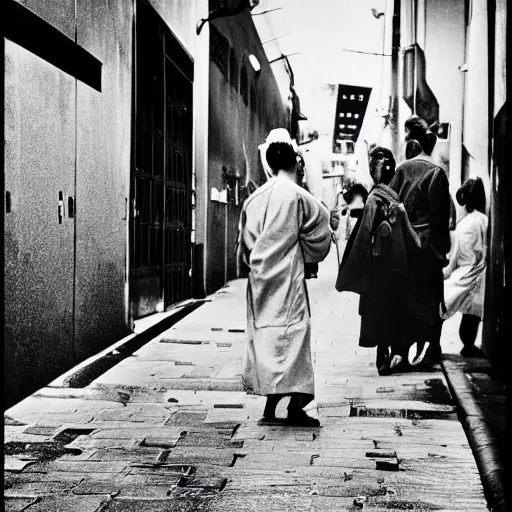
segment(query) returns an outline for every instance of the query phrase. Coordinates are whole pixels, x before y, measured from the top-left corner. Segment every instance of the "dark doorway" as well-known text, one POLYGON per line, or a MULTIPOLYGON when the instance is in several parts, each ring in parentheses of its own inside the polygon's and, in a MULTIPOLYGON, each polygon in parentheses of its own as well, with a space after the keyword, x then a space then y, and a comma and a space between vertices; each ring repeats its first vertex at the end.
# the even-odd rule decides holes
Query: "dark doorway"
POLYGON ((133 320, 164 309, 168 306, 191 297, 191 278, 192 178, 193 62, 152 7, 144 0, 138 0, 136 10, 134 66, 134 154, 131 178, 130 257, 130 313, 133 320))

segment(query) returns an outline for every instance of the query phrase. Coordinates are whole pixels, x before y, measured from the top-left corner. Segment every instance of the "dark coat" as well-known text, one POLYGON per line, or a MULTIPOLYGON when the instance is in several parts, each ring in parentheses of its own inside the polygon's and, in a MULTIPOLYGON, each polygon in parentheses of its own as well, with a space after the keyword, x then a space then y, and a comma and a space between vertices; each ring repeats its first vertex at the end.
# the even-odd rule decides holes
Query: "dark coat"
POLYGON ((411 223, 420 238, 422 247, 426 249, 430 249, 443 264, 447 264, 446 256, 450 250, 450 242, 449 227, 451 212, 451 200, 448 180, 444 170, 430 161, 417 158, 405 161, 397 168, 395 175, 389 185, 399 196, 399 200, 403 203, 411 223))
POLYGON ((418 324, 422 319, 422 308, 407 299, 412 291, 410 278, 411 272, 409 260, 420 248, 420 241, 410 224, 405 210, 399 203, 398 195, 386 185, 377 185, 370 193, 361 218, 348 241, 339 270, 336 286, 337 291, 349 291, 361 294, 359 310, 361 318, 360 346, 375 346, 380 343, 388 345, 403 345, 409 342, 412 334, 403 328, 403 316, 415 317, 418 324))
POLYGON ((398 195, 389 187, 385 185, 377 185, 372 189, 365 205, 361 219, 357 223, 347 244, 339 271, 336 286, 337 291, 350 291, 363 295, 380 295, 397 276, 405 275, 409 272, 408 259, 413 251, 419 249, 420 240, 411 226, 403 206, 399 204, 398 195))
POLYGON ((443 276, 442 269, 448 262, 446 256, 450 249, 450 238, 449 229, 451 205, 448 180, 444 170, 429 160, 419 157, 404 162, 397 169, 394 177, 389 186, 397 193, 406 210, 409 219, 420 240, 421 250, 410 254, 409 267, 411 282, 414 288, 409 301, 423 312, 423 321, 417 322, 414 317, 406 317, 406 328, 417 338, 413 341, 429 341, 434 345, 439 346, 442 323, 439 312, 440 304, 444 302, 443 291, 443 276))

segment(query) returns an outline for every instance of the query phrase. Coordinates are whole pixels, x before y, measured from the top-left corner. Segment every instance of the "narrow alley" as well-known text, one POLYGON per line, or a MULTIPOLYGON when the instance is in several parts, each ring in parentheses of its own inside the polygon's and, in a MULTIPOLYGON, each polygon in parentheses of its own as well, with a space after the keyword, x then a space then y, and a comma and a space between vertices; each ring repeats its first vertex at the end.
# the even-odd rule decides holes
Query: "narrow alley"
POLYGON ((507 85, 508 1, 499 0, 4 0, 4 306, 4 507, 7 512, 359 512, 505 512, 506 380, 509 370, 506 198, 510 196, 507 85))
MULTIPOLYGON (((357 295, 335 292, 336 255, 334 248, 320 268, 318 280, 310 280, 317 397, 307 411, 321 420, 321 428, 258 426, 265 398, 244 394, 240 381, 245 321, 245 280, 234 281, 216 293, 201 307, 82 389, 46 387, 7 411, 5 427, 6 457, 5 510, 50 511, 221 511, 264 510, 273 511, 404 510, 487 511, 480 475, 440 367, 383 377, 376 375, 373 350, 358 347, 357 295)), ((276 413, 285 415, 283 402, 276 413)))

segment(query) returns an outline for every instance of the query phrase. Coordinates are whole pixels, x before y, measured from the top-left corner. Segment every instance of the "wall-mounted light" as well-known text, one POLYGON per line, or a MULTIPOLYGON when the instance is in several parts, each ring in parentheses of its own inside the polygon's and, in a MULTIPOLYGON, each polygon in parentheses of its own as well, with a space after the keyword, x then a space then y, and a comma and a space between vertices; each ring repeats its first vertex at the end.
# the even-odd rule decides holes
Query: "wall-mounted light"
POLYGON ((261 66, 258 60, 255 55, 251 54, 250 54, 248 58, 248 59, 252 66, 256 74, 259 74, 261 70, 261 66))

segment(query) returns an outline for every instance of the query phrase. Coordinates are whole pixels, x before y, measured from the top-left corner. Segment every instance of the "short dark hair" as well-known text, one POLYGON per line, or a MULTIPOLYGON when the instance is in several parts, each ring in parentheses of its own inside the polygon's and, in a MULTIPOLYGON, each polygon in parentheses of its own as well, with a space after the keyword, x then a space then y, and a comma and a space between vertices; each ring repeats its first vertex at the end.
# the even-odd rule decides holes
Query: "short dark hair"
POLYGON ((437 136, 430 130, 426 121, 416 116, 412 116, 405 121, 405 128, 409 130, 409 139, 417 140, 422 149, 427 155, 431 155, 437 141, 437 136))
POLYGON ((381 179, 382 183, 387 184, 391 181, 395 173, 396 166, 396 162, 392 152, 387 148, 379 146, 375 146, 370 153, 370 159, 376 158, 377 159, 384 159, 384 166, 382 170, 382 174, 381 179))
POLYGON ((272 142, 269 146, 266 152, 267 163, 275 174, 280 170, 292 170, 297 163, 297 155, 291 144, 284 142, 272 142))
POLYGON ((366 188, 360 183, 355 183, 342 195, 346 203, 349 204, 353 201, 356 195, 360 195, 364 203, 365 203, 369 194, 366 188))
POLYGON ((406 151, 406 159, 409 160, 422 153, 422 148, 420 144, 417 140, 413 139, 410 139, 407 141, 405 153, 406 151))
POLYGON ((456 199, 459 205, 465 206, 467 211, 471 212, 475 209, 485 214, 486 202, 485 190, 481 178, 471 179, 472 178, 466 180, 464 184, 459 188, 456 194, 456 199))

